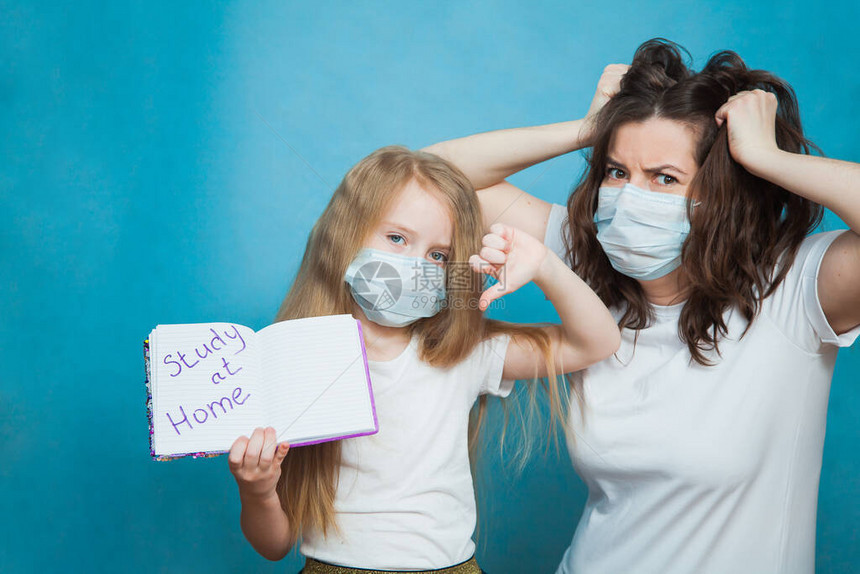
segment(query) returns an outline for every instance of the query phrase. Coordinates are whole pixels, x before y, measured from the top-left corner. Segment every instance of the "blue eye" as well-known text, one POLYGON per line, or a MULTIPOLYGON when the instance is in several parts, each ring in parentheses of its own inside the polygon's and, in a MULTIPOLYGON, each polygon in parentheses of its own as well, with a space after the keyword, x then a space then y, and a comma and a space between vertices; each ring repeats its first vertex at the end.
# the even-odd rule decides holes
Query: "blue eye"
POLYGON ((396 234, 390 234, 387 236, 390 241, 396 245, 401 245, 405 243, 405 239, 402 235, 396 234))
POLYGON ((661 185, 671 185, 677 183, 678 181, 677 179, 669 175, 663 174, 659 174, 656 176, 657 182, 661 185))
POLYGON ((447 262, 448 259, 446 254, 436 251, 430 254, 430 257, 433 261, 438 262, 443 262, 441 263, 447 262))
POLYGON ((626 177, 626 173, 622 169, 615 167, 608 167, 606 170, 606 174, 609 178, 614 179, 623 179, 626 177))

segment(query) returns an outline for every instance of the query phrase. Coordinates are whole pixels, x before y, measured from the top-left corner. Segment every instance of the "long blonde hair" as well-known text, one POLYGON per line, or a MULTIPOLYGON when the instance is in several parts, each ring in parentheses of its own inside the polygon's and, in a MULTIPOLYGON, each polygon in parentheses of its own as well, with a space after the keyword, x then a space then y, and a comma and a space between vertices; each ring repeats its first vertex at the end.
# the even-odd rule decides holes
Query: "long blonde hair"
MULTIPOLYGON (((347 173, 311 232, 297 276, 276 317, 276 321, 353 312, 354 302, 344 277, 347 268, 383 215, 409 181, 414 179, 431 191, 447 206, 454 223, 449 261, 459 264, 456 276, 446 273, 447 300, 441 311, 432 317, 421 319, 407 327, 417 339, 420 359, 434 366, 449 367, 465 359, 482 340, 505 332, 542 353, 548 373, 554 373, 551 341, 545 332, 534 326, 511 324, 485 319, 477 304, 483 285, 482 277, 466 266, 469 256, 480 251, 483 231, 481 214, 477 196, 468 179, 454 166, 434 155, 397 146, 389 146, 377 150, 359 162, 347 173)), ((334 441, 294 449, 284 460, 277 491, 295 540, 310 528, 325 533, 336 527, 334 503, 341 457, 341 441, 334 441)), ((563 420, 567 393, 551 374, 546 380, 554 420, 563 420)), ((476 444, 487 401, 481 400, 470 422, 470 444, 476 444)))

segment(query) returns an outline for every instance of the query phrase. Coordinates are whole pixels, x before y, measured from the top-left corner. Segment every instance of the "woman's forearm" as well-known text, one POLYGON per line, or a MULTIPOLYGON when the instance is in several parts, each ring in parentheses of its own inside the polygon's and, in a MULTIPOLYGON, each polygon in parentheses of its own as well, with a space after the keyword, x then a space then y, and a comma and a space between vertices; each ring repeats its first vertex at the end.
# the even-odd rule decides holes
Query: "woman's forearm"
POLYGON ((478 134, 431 145, 424 150, 438 155, 451 162, 463 171, 478 190, 500 183, 514 173, 541 162, 591 145, 591 123, 601 109, 620 90, 620 83, 629 66, 621 64, 610 64, 604 68, 587 114, 583 119, 530 127, 500 130, 478 134))
POLYGON ((468 178, 476 189, 482 189, 498 183, 515 173, 533 165, 587 146, 586 119, 577 120, 538 126, 500 130, 478 134, 434 144, 424 149, 454 163, 468 178))
POLYGON ((772 150, 747 163, 746 169, 755 175, 778 185, 789 191, 819 204, 831 210, 844 221, 856 233, 860 234, 860 164, 821 157, 793 153, 781 150, 772 150))
POLYGON ((860 237, 860 164, 820 157, 797 154, 779 150, 753 153, 745 168, 751 173, 778 185, 789 191, 828 208, 843 220, 852 229, 835 239, 822 260, 818 274, 817 288, 820 305, 831 327, 836 334, 846 333, 860 325, 860 237))
POLYGON ((830 209, 846 222, 855 234, 860 233, 860 164, 785 151, 778 147, 775 136, 775 130, 778 101, 774 94, 763 90, 752 90, 738 93, 730 98, 714 115, 719 126, 727 122, 729 146, 733 158, 752 174, 771 182, 789 191, 830 209))

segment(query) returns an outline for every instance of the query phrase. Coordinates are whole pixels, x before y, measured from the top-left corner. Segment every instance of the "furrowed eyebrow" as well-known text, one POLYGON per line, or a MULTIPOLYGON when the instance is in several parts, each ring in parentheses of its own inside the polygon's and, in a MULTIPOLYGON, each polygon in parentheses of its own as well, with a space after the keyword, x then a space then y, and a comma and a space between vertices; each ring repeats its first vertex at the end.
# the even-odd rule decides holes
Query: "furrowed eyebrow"
POLYGON ((685 171, 672 164, 666 164, 658 166, 644 169, 648 173, 660 173, 669 170, 674 171, 680 174, 684 175, 688 175, 685 171))
MULTIPOLYGON (((672 164, 664 164, 658 166, 646 168, 643 170, 647 173, 660 173, 669 170, 674 171, 684 176, 689 175, 685 171, 672 164)), ((606 161, 608 167, 617 167, 625 170, 629 170, 622 162, 618 161, 611 157, 608 157, 606 161)))

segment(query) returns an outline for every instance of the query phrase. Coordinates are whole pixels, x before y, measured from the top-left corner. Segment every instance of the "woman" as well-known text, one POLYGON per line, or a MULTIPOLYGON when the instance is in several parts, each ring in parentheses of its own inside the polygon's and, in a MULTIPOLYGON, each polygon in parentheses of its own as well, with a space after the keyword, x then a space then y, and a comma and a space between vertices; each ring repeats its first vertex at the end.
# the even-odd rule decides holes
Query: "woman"
POLYGON ((794 94, 788 85, 765 71, 749 70, 734 52, 717 53, 698 74, 687 68, 676 44, 654 39, 639 47, 630 66, 607 67, 586 120, 483 134, 435 145, 428 149, 456 163, 479 189, 487 223, 497 220, 532 232, 564 257, 610 307, 623 330, 620 352, 582 372, 584 410, 570 409, 570 455, 590 492, 572 543, 559 566, 559 573, 631 572, 813 572, 816 508, 829 387, 838 347, 852 345, 860 329, 860 165, 806 155, 810 146, 803 136, 794 94), (586 172, 565 207, 540 202, 501 180, 522 168, 587 145, 593 147, 586 172), (820 220, 823 205, 847 222, 851 230, 807 236, 820 220))

